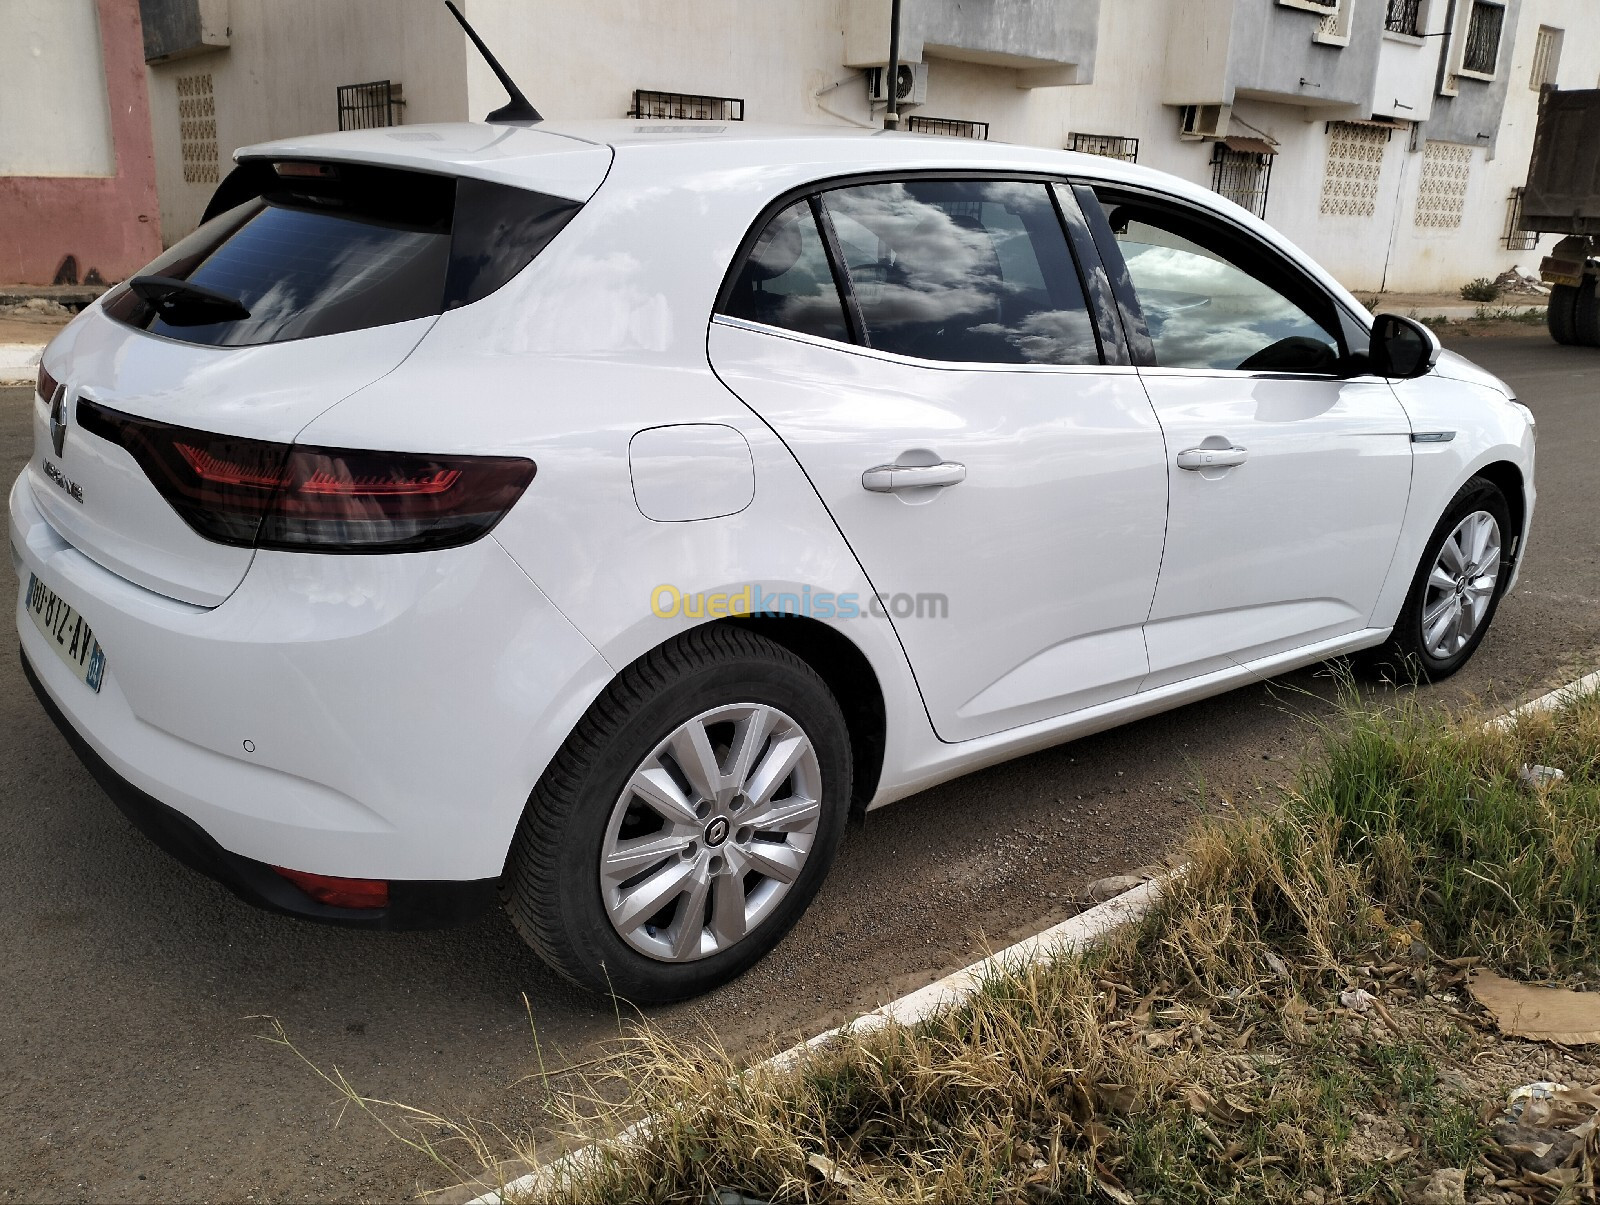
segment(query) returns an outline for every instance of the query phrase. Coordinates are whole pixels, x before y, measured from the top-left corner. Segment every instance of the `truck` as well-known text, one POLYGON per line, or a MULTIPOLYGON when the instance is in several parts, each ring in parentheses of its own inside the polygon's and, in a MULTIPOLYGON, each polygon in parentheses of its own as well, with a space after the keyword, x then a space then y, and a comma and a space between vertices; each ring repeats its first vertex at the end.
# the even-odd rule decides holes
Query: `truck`
POLYGON ((1547 316, 1548 329, 1557 343, 1600 347, 1600 212, 1600 89, 1562 91, 1550 85, 1542 91, 1529 173, 1522 201, 1522 228, 1526 231, 1564 235, 1540 264, 1540 278, 1551 287, 1547 316))

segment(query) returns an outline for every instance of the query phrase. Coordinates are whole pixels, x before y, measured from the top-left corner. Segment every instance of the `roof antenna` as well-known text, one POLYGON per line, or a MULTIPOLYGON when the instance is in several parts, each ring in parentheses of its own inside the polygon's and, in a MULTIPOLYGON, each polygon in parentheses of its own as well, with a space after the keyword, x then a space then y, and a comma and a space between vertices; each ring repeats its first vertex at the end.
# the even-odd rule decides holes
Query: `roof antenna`
POLYGON ((445 0, 446 6, 493 71, 508 94, 509 100, 507 104, 487 115, 485 121, 491 123, 537 123, 543 120, 541 116, 516 85, 452 0, 445 0))

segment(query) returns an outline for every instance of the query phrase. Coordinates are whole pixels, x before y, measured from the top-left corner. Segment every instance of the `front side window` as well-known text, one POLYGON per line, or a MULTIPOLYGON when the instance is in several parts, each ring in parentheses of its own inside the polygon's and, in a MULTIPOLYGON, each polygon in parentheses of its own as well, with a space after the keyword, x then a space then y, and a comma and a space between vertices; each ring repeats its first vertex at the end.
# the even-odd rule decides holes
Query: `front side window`
POLYGON ((1147 324, 1158 366, 1201 369, 1333 373, 1341 362, 1340 322, 1331 298, 1293 271, 1274 251, 1242 232, 1235 232, 1188 209, 1106 189, 1096 189, 1147 324))
POLYGON ((809 201, 801 200, 780 211, 764 228, 749 252, 721 309, 730 316, 824 338, 847 341, 849 337, 841 302, 809 201))
POLYGON ((1046 185, 1032 182, 918 180, 860 185, 827 192, 823 197, 870 347, 908 356, 944 361, 1068 365, 1101 363, 1094 327, 1069 247, 1046 185))

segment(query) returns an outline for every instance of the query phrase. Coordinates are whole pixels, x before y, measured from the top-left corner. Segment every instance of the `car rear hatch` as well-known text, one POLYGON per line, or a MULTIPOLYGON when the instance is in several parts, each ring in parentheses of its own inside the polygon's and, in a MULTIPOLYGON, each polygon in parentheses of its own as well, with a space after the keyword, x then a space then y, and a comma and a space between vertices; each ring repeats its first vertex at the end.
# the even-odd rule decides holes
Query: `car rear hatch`
MULTIPOLYGON (((84 555, 141 586, 190 603, 216 606, 237 587, 256 551, 249 515, 213 522, 204 509, 264 455, 283 454, 312 419, 400 365, 444 310, 477 302, 525 267, 594 192, 609 166, 610 149, 535 131, 446 125, 427 142, 374 143, 376 132, 249 148, 212 203, 217 216, 80 315, 45 352, 35 408, 35 453, 27 470, 33 495, 52 527, 84 555), (472 157, 462 142, 497 143, 498 155, 472 157), (547 193, 535 162, 543 154, 552 160, 547 193)), ((368 447, 385 448, 381 429, 368 447)))

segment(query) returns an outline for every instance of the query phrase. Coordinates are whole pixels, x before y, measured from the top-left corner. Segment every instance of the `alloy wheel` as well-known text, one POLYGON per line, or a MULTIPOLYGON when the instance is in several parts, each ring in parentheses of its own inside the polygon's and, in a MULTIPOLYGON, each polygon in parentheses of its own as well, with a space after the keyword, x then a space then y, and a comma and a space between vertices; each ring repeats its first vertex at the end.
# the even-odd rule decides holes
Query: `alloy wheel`
POLYGON ((1487 511, 1480 510, 1467 514, 1444 541, 1427 579, 1421 615, 1423 645, 1430 657, 1447 660, 1461 651, 1482 625, 1494 598, 1501 562, 1501 533, 1495 517, 1487 511))
POLYGON ((769 917, 801 873, 822 819, 820 766, 811 740, 795 721, 777 708, 757 703, 736 703, 705 711, 675 728, 635 770, 614 806, 602 844, 599 872, 604 906, 614 929, 634 950, 661 961, 688 962, 729 949, 769 917))

